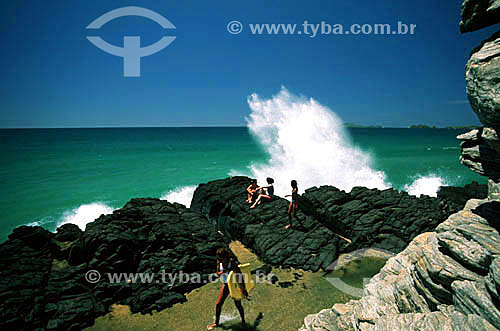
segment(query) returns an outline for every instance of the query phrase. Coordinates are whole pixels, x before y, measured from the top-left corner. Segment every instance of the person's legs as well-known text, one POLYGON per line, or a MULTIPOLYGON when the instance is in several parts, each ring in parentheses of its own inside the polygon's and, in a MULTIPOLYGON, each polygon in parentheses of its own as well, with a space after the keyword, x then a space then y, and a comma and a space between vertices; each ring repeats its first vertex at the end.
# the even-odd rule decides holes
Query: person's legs
POLYGON ((300 220, 297 216, 298 202, 299 201, 295 201, 293 208, 293 215, 294 217, 298 222, 302 227, 302 222, 300 220))
POLYGON ((244 311, 241 301, 237 300, 234 300, 235 305, 239 312, 242 322, 243 326, 244 325, 246 324, 245 320, 244 311))
POLYGON ((255 207, 260 200, 263 195, 259 195, 255 202, 253 204, 250 208, 255 208, 255 207))
POLYGON ((219 295, 216 304, 216 325, 219 325, 220 315, 221 315, 222 307, 226 299, 229 294, 229 290, 227 284, 223 284, 219 293, 219 295))
POLYGON ((207 330, 211 330, 218 326, 219 326, 220 318, 222 310, 222 307, 225 301, 225 300, 229 294, 229 290, 227 284, 223 284, 220 290, 218 298, 216 304, 216 316, 215 323, 207 326, 207 330))
POLYGON ((258 191, 254 192, 251 198, 251 202, 255 202, 260 194, 260 193, 261 192, 258 191))
POLYGON ((262 194, 262 198, 260 202, 258 203, 261 204, 267 200, 267 201, 271 201, 272 199, 272 197, 268 195, 264 194, 262 194))
POLYGON ((269 196, 264 194, 260 194, 255 202, 250 208, 255 208, 255 206, 262 203, 264 197, 265 200, 266 199, 272 200, 270 199, 273 199, 269 196))
POLYGON ((288 209, 288 214, 289 224, 286 226, 284 227, 287 229, 291 227, 292 227, 292 220, 291 216, 292 216, 291 214, 293 206, 293 202, 290 202, 288 209))

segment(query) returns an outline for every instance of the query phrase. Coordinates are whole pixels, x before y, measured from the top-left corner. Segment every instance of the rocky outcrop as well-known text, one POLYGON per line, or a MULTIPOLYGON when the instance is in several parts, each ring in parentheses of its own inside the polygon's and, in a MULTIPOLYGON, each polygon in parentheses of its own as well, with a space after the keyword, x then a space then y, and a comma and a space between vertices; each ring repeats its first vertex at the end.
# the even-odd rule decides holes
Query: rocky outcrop
MULTIPOLYGON (((497 133, 500 129, 500 30, 473 51, 467 64, 465 73, 468 98, 473 109, 485 127, 480 130, 474 130, 458 137, 462 142, 462 155, 460 159, 463 164, 480 174, 488 177, 489 197, 496 199, 500 198, 500 181, 498 177, 498 167, 500 156, 500 141, 497 133)), ((462 21, 460 25, 462 32, 472 31, 500 22, 500 0, 465 0, 462 6, 462 21)))
POLYGON ((437 196, 440 200, 445 201, 451 210, 456 211, 462 209, 465 205, 468 200, 476 198, 479 199, 483 199, 487 197, 488 193, 488 189, 487 185, 481 184, 476 183, 478 182, 471 182, 473 183, 467 184, 463 187, 443 186, 438 190, 437 196))
POLYGON ((500 0, 465 0, 462 5, 462 20, 460 23, 460 29, 462 33, 474 31, 500 22, 500 0))
POLYGON ((488 182, 488 197, 492 199, 500 199, 500 182, 497 182, 491 179, 489 179, 488 182))
MULTIPOLYGON (((245 177, 234 177, 199 185, 194 194, 190 209, 198 211, 217 222, 224 233, 231 239, 238 240, 253 250, 267 263, 277 266, 294 267, 310 270, 324 269, 334 261, 340 253, 366 247, 382 248, 396 253, 400 251, 417 235, 425 231, 430 231, 454 212, 462 208, 465 203, 453 189, 445 190, 440 198, 423 197, 419 198, 391 189, 383 191, 358 187, 347 193, 331 186, 316 187, 308 189, 300 196, 298 217, 303 224, 291 230, 283 229, 288 222, 287 213, 288 201, 278 197, 273 201, 265 203, 252 210, 245 201, 246 195, 245 189, 252 179, 245 177), (350 239, 350 243, 343 238, 350 239)), ((487 195, 484 186, 472 185, 470 190, 472 195, 479 194, 483 198, 487 195)))
POLYGON ((466 68, 467 93, 472 107, 480 119, 487 127, 471 131, 457 137, 461 142, 462 153, 460 159, 461 163, 478 173, 489 178, 488 182, 490 198, 500 199, 500 141, 498 135, 500 128, 500 31, 481 46, 473 52, 466 68))
POLYGON ((323 186, 319 188, 312 188, 305 191, 301 198, 303 212, 315 217, 320 222, 333 231, 351 239, 352 243, 349 248, 351 250, 369 247, 386 249, 395 253, 400 251, 418 234, 433 229, 436 225, 445 220, 447 216, 461 208, 464 205, 456 205, 450 200, 433 198, 425 196, 418 198, 409 195, 405 192, 399 192, 393 189, 388 189, 383 191, 358 187, 353 188, 351 192, 347 193, 330 186, 323 186))
POLYGON ((70 224, 60 227, 55 234, 38 227, 23 226, 14 230, 7 241, 0 245, 0 306, 0 327, 5 330, 26 330, 37 329, 78 330, 91 325, 97 316, 105 314, 112 303, 128 304, 132 311, 145 313, 165 308, 185 300, 184 293, 203 285, 214 268, 216 248, 225 246, 224 241, 205 217, 182 206, 155 199, 133 199, 122 208, 87 225, 86 231, 82 233, 75 225, 70 224), (179 278, 172 282, 169 276, 161 276, 161 270, 170 273, 200 274, 200 282, 186 282, 179 278), (141 273, 154 276, 151 281, 134 280, 126 275, 131 273, 141 273), (107 273, 123 273, 120 281, 111 282, 107 273), (87 279, 91 270, 98 271, 101 277, 99 281, 94 278, 87 279))
POLYGON ((39 329, 56 330, 78 330, 93 324, 95 318, 108 312, 111 304, 118 303, 130 306, 132 312, 148 313, 154 310, 160 310, 185 300, 184 294, 206 283, 209 275, 214 272, 216 248, 226 246, 230 239, 239 239, 270 265, 314 270, 325 269, 342 253, 367 245, 399 251, 418 233, 434 226, 454 210, 463 207, 462 194, 485 194, 484 186, 474 185, 464 188, 448 188, 442 190, 440 198, 414 197, 391 190, 382 191, 356 187, 350 194, 328 186, 309 189, 300 199, 298 216, 303 224, 286 231, 288 200, 278 198, 249 210, 244 191, 251 179, 244 177, 234 177, 200 185, 194 195, 191 208, 155 199, 133 199, 122 208, 88 223, 84 233, 74 224, 62 225, 54 234, 40 227, 22 226, 16 229, 0 247, 0 328, 12 330, 39 329), (181 270, 191 281, 177 277, 172 280, 169 276, 180 275, 181 270), (352 242, 347 242, 344 236, 351 236, 352 242), (121 279, 110 280, 112 274, 121 279))
MULTIPOLYGON (((337 304, 316 314, 307 316, 301 330, 492 330, 500 328, 499 271, 500 258, 499 237, 500 200, 470 200, 464 210, 452 215, 432 232, 426 232, 414 238, 405 250, 389 260, 380 272, 366 285, 362 299, 343 304, 337 304)), ((490 198, 499 198, 500 144, 497 133, 500 127, 500 31, 486 41, 472 53, 466 67, 467 95, 474 110, 485 127, 459 136, 462 149, 461 162, 476 172, 489 178, 488 187, 490 198)), ((462 6, 462 21, 459 26, 462 32, 473 31, 500 22, 500 0, 465 0, 462 6)), ((455 192, 449 191, 444 195, 453 196, 455 192)))
POLYGON ((265 202, 254 209, 250 209, 246 199, 246 188, 250 183, 251 179, 246 177, 233 177, 226 179, 213 181, 206 184, 199 185, 194 194, 191 205, 191 209, 202 213, 217 223, 219 228, 229 240, 238 240, 258 255, 260 259, 273 266, 294 267, 316 271, 322 268, 326 268, 347 245, 344 240, 336 236, 334 232, 314 218, 300 210, 297 215, 301 222, 301 227, 295 220, 296 228, 288 230, 283 227, 288 224, 287 210, 289 202, 284 199, 277 197, 271 202, 265 202))
POLYGON ((457 139, 461 140, 461 147, 462 151, 460 159, 460 162, 479 174, 490 178, 497 182, 500 181, 500 141, 496 130, 489 128, 480 128, 458 136, 457 139))
POLYGON ((485 41, 477 48, 473 51, 467 63, 465 73, 467 90, 467 94, 472 107, 485 127, 500 128, 500 32, 498 32, 489 39, 485 41))
POLYGON ((388 261, 379 274, 373 277, 365 288, 362 299, 343 304, 338 304, 317 314, 306 316, 302 330, 469 330, 494 330, 500 327, 500 286, 499 271, 500 259, 499 236, 500 201, 470 200, 464 210, 452 215, 432 232, 423 233, 415 238, 406 249, 388 261))

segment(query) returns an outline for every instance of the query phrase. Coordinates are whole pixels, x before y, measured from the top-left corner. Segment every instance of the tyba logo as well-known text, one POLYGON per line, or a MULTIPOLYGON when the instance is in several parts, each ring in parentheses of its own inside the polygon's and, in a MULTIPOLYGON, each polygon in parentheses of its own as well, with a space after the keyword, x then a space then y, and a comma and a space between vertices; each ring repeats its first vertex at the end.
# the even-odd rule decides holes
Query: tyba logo
MULTIPOLYGON (((124 36, 123 47, 119 47, 109 44, 101 38, 96 36, 88 36, 87 39, 97 47, 108 53, 116 56, 123 57, 124 69, 124 77, 140 77, 140 68, 141 58, 157 53, 173 42, 177 37, 166 36, 162 37, 159 41, 149 46, 141 48, 140 41, 140 37, 136 36, 124 36)), ((129 16, 139 16, 151 19, 160 25, 163 29, 174 29, 176 28, 169 20, 157 13, 148 9, 132 6, 115 9, 101 16, 88 25, 86 29, 100 29, 103 25, 112 20, 120 17, 129 16)))

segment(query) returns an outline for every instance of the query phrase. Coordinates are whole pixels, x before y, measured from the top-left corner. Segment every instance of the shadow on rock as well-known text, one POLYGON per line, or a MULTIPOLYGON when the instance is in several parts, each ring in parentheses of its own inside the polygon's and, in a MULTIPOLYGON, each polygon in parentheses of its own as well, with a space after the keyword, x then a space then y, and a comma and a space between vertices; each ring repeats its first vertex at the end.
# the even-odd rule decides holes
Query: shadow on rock
POLYGON ((492 201, 482 204, 473 210, 471 211, 475 214, 487 220, 490 225, 498 231, 500 231, 500 201, 492 201))

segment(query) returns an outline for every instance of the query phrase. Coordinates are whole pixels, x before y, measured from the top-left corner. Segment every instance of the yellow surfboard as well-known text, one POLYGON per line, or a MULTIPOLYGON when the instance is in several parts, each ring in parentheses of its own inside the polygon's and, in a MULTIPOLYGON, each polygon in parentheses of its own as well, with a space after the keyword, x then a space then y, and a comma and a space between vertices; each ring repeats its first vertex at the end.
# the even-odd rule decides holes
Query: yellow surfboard
POLYGON ((231 297, 236 300, 243 300, 243 295, 240 289, 240 282, 245 284, 245 287, 248 293, 255 287, 255 282, 251 274, 250 263, 245 264, 240 264, 239 267, 241 271, 241 274, 237 274, 231 271, 228 276, 228 282, 227 282, 230 294, 231 297))

